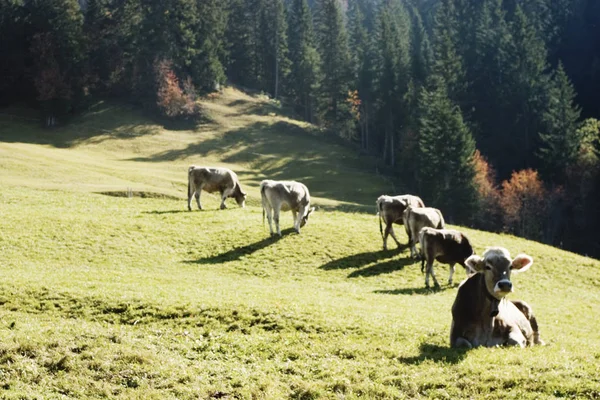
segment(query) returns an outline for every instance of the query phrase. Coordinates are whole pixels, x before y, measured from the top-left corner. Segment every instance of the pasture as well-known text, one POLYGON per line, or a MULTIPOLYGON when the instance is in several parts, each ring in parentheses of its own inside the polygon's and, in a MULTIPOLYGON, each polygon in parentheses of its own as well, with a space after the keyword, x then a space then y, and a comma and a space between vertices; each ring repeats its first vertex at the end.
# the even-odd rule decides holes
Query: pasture
MULTIPOLYGON (((490 398, 503 399, 600 398, 600 262, 520 238, 457 227, 467 234, 479 255, 490 245, 505 246, 513 256, 523 251, 535 259, 530 271, 512 276, 516 291, 509 298, 525 300, 534 308, 546 346, 522 349, 485 347, 467 351, 449 349, 450 311, 457 285, 427 291, 419 264, 409 258, 409 249, 383 250, 374 204, 378 194, 394 192, 388 180, 376 174, 369 160, 312 130, 309 126, 282 116, 272 104, 228 89, 223 96, 204 102, 210 121, 197 130, 167 129, 122 106, 101 104, 65 128, 47 131, 19 118, 0 117, 0 386, 3 399, 69 398, 220 399, 490 398), (270 238, 262 219, 258 183, 265 177, 305 181, 318 208, 299 236, 292 232, 292 214, 281 213, 282 239, 270 238), (186 211, 186 171, 189 164, 226 166, 236 171, 249 197, 245 210, 228 201, 228 210, 218 211, 218 197, 203 193, 204 211, 186 211)), ((448 267, 434 264, 440 284, 448 278, 448 267)), ((404 227, 396 226, 397 237, 406 244, 404 227)), ((466 276, 458 265, 455 282, 466 276)))

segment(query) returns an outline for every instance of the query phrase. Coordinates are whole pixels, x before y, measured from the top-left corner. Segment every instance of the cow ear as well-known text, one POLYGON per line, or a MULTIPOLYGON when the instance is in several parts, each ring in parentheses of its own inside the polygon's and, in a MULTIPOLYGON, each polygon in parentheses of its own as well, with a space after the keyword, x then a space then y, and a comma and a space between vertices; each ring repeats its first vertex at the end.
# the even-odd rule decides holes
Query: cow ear
POLYGON ((475 254, 472 255, 466 259, 465 264, 472 270, 476 272, 480 272, 484 270, 485 263, 483 258, 475 254))
POLYGON ((399 199, 399 201, 402 205, 403 207, 407 207, 408 205, 408 201, 405 199, 399 199))
POLYGON ((523 272, 530 268, 531 267, 533 263, 533 258, 525 254, 518 254, 513 260, 511 264, 511 269, 515 271, 516 272, 523 272))

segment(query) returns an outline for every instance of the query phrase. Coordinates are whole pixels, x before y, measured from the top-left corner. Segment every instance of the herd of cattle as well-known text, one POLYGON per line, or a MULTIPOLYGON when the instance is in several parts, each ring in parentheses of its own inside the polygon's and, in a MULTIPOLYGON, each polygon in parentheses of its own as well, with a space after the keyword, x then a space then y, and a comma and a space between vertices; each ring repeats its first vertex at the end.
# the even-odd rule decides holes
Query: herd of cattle
MULTIPOLYGON (((537 321, 530 306, 526 302, 509 300, 504 297, 513 290, 510 276, 512 271, 523 272, 532 266, 533 260, 529 255, 521 254, 512 259, 507 249, 500 247, 490 247, 481 256, 475 255, 469 239, 460 231, 445 228, 444 218, 439 209, 425 206, 419 197, 412 195, 389 196, 384 194, 377 199, 376 203, 384 249, 387 249, 387 239, 390 234, 398 246, 401 246, 393 230, 393 224, 404 224, 412 257, 421 257, 421 272, 426 271, 425 284, 429 288, 429 277, 433 278, 434 286, 439 287, 433 268, 434 260, 451 266, 448 283, 452 284, 455 263, 465 267, 468 277, 459 287, 452 309, 452 323, 450 337, 451 346, 468 348, 480 346, 517 345, 522 347, 545 343, 540 339, 537 321), (417 241, 420 245, 420 255, 416 248, 417 241)), ((263 216, 267 216, 271 235, 275 234, 272 225, 274 219, 277 234, 281 236, 279 221, 280 211, 291 211, 294 219, 294 228, 298 234, 315 208, 310 206, 310 195, 307 187, 301 182, 265 180, 260 185, 263 216)), ((188 208, 191 212, 192 196, 196 198, 198 208, 202 209, 200 200, 201 192, 221 193, 221 209, 226 208, 225 202, 227 198, 234 198, 240 207, 245 207, 246 194, 241 188, 237 175, 229 169, 221 168, 190 166, 188 172, 188 208)))

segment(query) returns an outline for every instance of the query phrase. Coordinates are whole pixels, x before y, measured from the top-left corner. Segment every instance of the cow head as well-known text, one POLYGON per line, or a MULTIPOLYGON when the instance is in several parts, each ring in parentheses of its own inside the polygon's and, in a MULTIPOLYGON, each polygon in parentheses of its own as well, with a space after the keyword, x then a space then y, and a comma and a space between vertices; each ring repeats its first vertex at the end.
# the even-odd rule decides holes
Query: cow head
POLYGON ((245 202, 247 194, 243 192, 239 184, 236 184, 235 190, 233 192, 229 197, 233 197, 236 201, 239 207, 245 208, 245 202))
POLYGON ((523 272, 530 268, 533 262, 532 258, 525 254, 520 254, 511 260, 510 255, 507 249, 500 247, 493 247, 486 250, 482 257, 475 255, 470 256, 466 261, 468 267, 477 272, 484 274, 485 278, 485 283, 489 294, 498 299, 502 298, 513 291, 512 283, 510 280, 511 271, 523 272))
POLYGON ((310 215, 315 209, 315 207, 311 207, 311 209, 310 207, 304 216, 303 216, 301 221, 300 223, 300 227, 304 227, 306 224, 310 215))

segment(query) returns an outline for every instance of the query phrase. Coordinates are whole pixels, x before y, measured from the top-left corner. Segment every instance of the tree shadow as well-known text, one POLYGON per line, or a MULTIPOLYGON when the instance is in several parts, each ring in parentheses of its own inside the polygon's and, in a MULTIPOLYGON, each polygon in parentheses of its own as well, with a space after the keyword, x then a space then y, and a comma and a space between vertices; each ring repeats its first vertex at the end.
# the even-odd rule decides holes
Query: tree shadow
POLYGON ((348 278, 363 277, 367 277, 390 273, 402 270, 406 266, 411 264, 415 261, 409 258, 402 258, 400 259, 394 259, 381 263, 376 264, 363 269, 358 270, 353 272, 348 275, 348 278))
POLYGON ((369 207, 355 207, 356 211, 371 212, 375 214, 374 204, 377 196, 390 184, 384 177, 373 179, 376 162, 373 158, 352 153, 347 146, 337 143, 334 139, 315 128, 284 121, 272 122, 258 122, 189 144, 185 148, 169 149, 147 156, 131 158, 127 161, 152 162, 168 162, 189 159, 193 163, 196 158, 216 157, 224 163, 242 165, 248 165, 251 173, 237 172, 243 182, 252 187, 258 187, 262 179, 285 180, 297 180, 303 182, 310 190, 312 196, 321 197, 357 205, 374 205, 369 207), (356 184, 357 180, 361 182, 370 182, 367 188, 356 184), (373 171, 369 171, 369 165, 373 165, 373 171))
POLYGON ((328 270, 355 268, 360 268, 365 265, 373 263, 383 259, 391 258, 399 253, 395 250, 381 250, 374 252, 367 252, 355 254, 338 259, 333 260, 319 267, 319 269, 328 270))
POLYGON ((420 347, 420 355, 411 357, 399 357, 397 360, 405 364, 415 365, 419 365, 425 361, 429 360, 443 363, 456 364, 462 361, 466 356, 468 349, 447 347, 426 343, 422 343, 420 347))
POLYGON ((253 253, 269 246, 275 243, 281 239, 284 236, 295 232, 293 228, 282 230, 282 237, 276 235, 270 236, 257 242, 240 247, 234 248, 226 252, 212 256, 195 260, 187 260, 183 262, 193 264, 218 264, 238 260, 242 257, 253 253))

